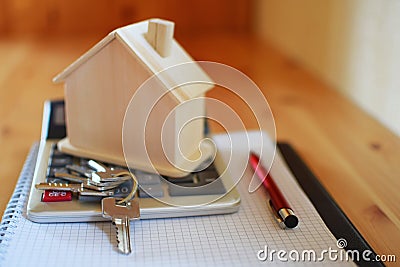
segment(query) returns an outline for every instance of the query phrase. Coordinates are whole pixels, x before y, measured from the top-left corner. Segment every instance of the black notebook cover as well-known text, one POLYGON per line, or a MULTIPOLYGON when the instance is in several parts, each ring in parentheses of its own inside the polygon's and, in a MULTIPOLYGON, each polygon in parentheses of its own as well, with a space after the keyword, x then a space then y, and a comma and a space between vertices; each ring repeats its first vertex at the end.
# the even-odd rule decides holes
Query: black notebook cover
POLYGON ((337 239, 344 238, 347 242, 346 250, 359 250, 359 260, 355 259, 354 260, 359 266, 384 266, 382 262, 378 261, 365 261, 362 256, 363 251, 369 250, 372 253, 367 257, 371 259, 375 258, 376 254, 350 221, 330 195, 321 184, 315 176, 295 151, 292 146, 287 143, 278 143, 278 147, 288 166, 296 178, 301 187, 311 201, 321 217, 329 229, 337 239))

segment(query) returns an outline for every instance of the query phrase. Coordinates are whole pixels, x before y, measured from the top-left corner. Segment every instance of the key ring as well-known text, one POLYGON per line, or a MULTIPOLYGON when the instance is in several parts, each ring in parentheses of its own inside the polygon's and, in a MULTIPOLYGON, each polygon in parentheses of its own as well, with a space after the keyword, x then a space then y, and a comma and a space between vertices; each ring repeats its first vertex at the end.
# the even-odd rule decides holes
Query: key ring
POLYGON ((138 189, 138 182, 136 176, 130 172, 123 171, 119 173, 114 176, 123 176, 128 175, 132 178, 133 182, 133 184, 131 192, 124 198, 116 202, 116 203, 120 205, 121 204, 127 203, 134 198, 138 189))

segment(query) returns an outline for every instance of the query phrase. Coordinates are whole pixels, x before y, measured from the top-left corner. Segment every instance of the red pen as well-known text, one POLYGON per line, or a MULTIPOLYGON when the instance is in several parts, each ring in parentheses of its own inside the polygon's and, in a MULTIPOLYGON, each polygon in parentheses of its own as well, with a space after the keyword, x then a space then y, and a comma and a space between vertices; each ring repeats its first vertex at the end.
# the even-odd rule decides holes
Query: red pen
POLYGON ((270 196, 270 200, 269 203, 274 214, 279 224, 283 228, 295 228, 298 224, 298 219, 291 208, 278 187, 272 178, 266 170, 260 163, 258 156, 252 152, 250 152, 249 162, 251 166, 257 175, 263 182, 263 184, 270 196))

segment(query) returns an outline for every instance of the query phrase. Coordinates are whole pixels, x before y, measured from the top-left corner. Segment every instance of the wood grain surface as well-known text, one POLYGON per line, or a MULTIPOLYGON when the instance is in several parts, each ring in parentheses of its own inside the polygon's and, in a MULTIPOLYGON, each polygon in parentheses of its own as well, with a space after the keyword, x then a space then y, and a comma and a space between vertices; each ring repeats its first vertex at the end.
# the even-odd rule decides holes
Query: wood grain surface
POLYGON ((151 18, 161 18, 173 21, 179 26, 175 28, 177 34, 193 34, 215 32, 247 32, 251 27, 250 15, 254 5, 253 0, 194 0, 190 1, 182 0, 173 0, 163 1, 155 0, 137 1, 123 0, 105 1, 87 0, 83 1, 77 0, 40 1, 30 0, 0 0, 0 33, 34 35, 85 35, 95 32, 96 34, 100 33, 104 35, 115 28, 135 22, 151 18))
MULTIPOLYGON (((297 150, 353 223, 378 254, 396 254, 400 245, 400 164, 400 139, 337 92, 306 71, 298 64, 269 45, 251 36, 234 36, 218 34, 183 37, 178 40, 195 59, 215 61, 230 65, 242 71, 256 82, 268 100, 275 118, 278 139, 290 142, 297 150)), ((74 38, 0 39, 0 148, 0 210, 3 211, 13 190, 23 163, 30 147, 40 136, 43 102, 47 99, 63 98, 62 85, 54 85, 51 81, 54 75, 68 65, 98 41, 103 36, 92 36, 83 38, 74 38)), ((234 106, 239 110, 247 128, 254 128, 256 124, 240 100, 218 88, 208 95, 220 99, 234 106)))

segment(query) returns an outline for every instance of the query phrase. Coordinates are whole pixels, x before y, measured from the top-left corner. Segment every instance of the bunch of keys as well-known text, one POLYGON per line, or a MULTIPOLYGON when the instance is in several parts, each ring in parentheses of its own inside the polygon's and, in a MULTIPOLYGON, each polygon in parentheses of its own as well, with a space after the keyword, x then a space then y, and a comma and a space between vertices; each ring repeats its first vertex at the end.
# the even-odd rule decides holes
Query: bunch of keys
POLYGON ((138 184, 136 177, 131 172, 121 169, 109 168, 91 159, 88 164, 93 170, 81 166, 73 165, 65 166, 70 172, 79 174, 82 176, 68 173, 56 172, 55 176, 75 183, 68 184, 58 183, 41 183, 35 185, 36 189, 43 190, 47 190, 70 191, 75 192, 83 196, 93 196, 104 197, 101 201, 103 217, 111 219, 116 228, 117 233, 118 249, 121 253, 126 254, 131 253, 130 235, 130 220, 139 219, 140 215, 139 201, 137 196, 138 184), (113 189, 131 179, 133 183, 131 192, 124 198, 117 198, 113 189))
POLYGON ((87 164, 90 168, 78 165, 67 165, 66 168, 69 172, 55 172, 54 176, 73 183, 68 184, 60 183, 41 183, 36 185, 36 188, 42 190, 47 190, 70 191, 79 194, 79 197, 94 197, 91 199, 99 200, 99 198, 112 196, 117 197, 121 197, 127 194, 129 192, 119 192, 115 189, 121 184, 130 180, 132 175, 127 171, 123 169, 109 168, 104 165, 93 160, 89 160, 87 164))

